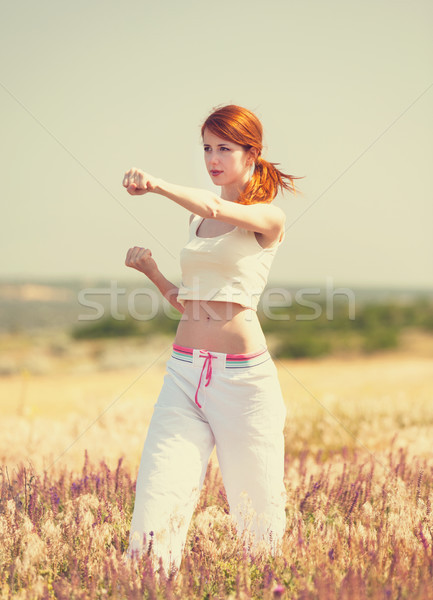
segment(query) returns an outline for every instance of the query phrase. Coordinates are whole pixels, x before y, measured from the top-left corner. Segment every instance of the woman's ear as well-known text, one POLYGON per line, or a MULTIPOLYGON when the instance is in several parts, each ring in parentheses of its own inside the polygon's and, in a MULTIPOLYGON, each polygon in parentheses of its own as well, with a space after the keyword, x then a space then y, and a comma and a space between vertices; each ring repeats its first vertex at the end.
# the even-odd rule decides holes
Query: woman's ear
POLYGON ((248 154, 247 165, 251 167, 253 165, 254 165, 257 159, 258 155, 258 150, 255 148, 250 148, 248 154))

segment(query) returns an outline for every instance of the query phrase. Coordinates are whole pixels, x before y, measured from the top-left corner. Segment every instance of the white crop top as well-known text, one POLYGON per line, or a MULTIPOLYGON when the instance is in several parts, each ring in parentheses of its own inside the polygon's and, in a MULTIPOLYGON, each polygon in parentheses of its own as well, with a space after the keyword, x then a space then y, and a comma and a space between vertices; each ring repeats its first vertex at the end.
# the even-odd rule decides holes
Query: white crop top
POLYGON ((243 228, 237 227, 221 235, 210 238, 201 238, 197 236, 197 230, 204 218, 194 215, 189 228, 189 241, 180 253, 180 260, 182 276, 182 282, 177 295, 177 301, 185 307, 185 299, 198 300, 233 302, 256 311, 260 297, 266 285, 270 268, 277 250, 285 237, 275 245, 269 248, 262 248, 256 238, 254 232, 243 228))

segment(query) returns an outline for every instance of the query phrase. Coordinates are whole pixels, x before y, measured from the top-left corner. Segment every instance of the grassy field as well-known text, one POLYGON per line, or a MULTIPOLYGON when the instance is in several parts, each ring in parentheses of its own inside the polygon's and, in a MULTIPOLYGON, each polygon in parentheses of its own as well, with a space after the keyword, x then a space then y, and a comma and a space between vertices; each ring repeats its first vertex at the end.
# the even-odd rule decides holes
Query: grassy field
POLYGON ((275 359, 289 412, 286 427, 287 532, 281 557, 250 556, 233 535, 219 470, 213 457, 191 527, 180 573, 175 579, 154 574, 146 555, 136 570, 122 563, 134 501, 134 485, 146 429, 160 388, 172 338, 152 338, 151 345, 132 340, 85 340, 72 342, 62 336, 47 333, 29 342, 23 335, 0 338, 0 357, 7 352, 11 372, 0 377, 0 456, 1 472, 0 537, 0 598, 32 599, 143 598, 179 599, 246 598, 341 599, 388 598, 433 599, 432 441, 433 437, 433 347, 431 337, 410 333, 400 349, 363 356, 334 355, 315 359, 275 359))

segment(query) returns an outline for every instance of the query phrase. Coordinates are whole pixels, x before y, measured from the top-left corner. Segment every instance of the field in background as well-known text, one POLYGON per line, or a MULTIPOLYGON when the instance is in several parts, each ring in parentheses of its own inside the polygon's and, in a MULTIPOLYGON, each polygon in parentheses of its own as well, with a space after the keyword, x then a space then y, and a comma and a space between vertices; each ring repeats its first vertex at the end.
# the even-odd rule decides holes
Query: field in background
MULTIPOLYGON (((267 286, 258 307, 259 318, 274 355, 279 358, 312 358, 333 354, 348 355, 367 354, 382 350, 399 348, 413 335, 433 336, 433 290, 354 290, 343 287, 335 287, 327 281, 324 287, 290 288, 286 286, 267 286)), ((136 338, 144 343, 165 334, 174 337, 180 315, 159 293, 154 286, 134 285, 112 281, 85 281, 46 283, 32 283, 0 282, 0 334, 15 334, 25 338, 30 334, 56 330, 64 332, 65 339, 57 346, 58 354, 68 350, 68 342, 79 339, 136 338)), ((11 357, 0 356, 0 374, 14 373, 20 368, 11 357)), ((51 354, 57 349, 53 346, 51 354)))
MULTIPOLYGON (((286 443, 287 533, 282 556, 274 559, 266 555, 248 556, 233 535, 217 463, 212 462, 190 530, 182 570, 177 578, 155 577, 145 555, 136 571, 123 564, 121 556, 126 546, 134 498, 134 484, 146 431, 162 381, 173 335, 110 336, 74 338, 64 325, 60 303, 54 311, 46 295, 32 315, 14 300, 21 325, 0 334, 0 539, 0 598, 40 599, 45 598, 86 598, 230 599, 263 598, 341 599, 394 598, 416 600, 433 598, 431 583, 433 571, 433 452, 433 337, 428 327, 400 327, 397 346, 362 350, 359 342, 317 357, 287 358, 278 356, 281 339, 274 330, 267 335, 288 408, 286 443)), ((372 323, 384 308, 370 312, 372 323)))
POLYGON ((160 352, 161 358, 155 363, 120 369, 90 369, 86 372, 9 376, 0 377, 1 410, 0 441, 0 536, 0 598, 25 599, 65 598, 245 599, 371 599, 394 598, 417 600, 431 599, 433 530, 432 509, 433 458, 431 453, 433 373, 431 358, 397 353, 347 359, 333 358, 276 362, 289 413, 286 431, 287 532, 281 556, 273 558, 266 553, 250 557, 234 535, 219 471, 215 462, 209 469, 200 502, 192 522, 180 575, 169 578, 154 575, 146 554, 136 568, 123 564, 134 500, 134 485, 146 430, 161 383, 168 350, 161 346, 152 348, 153 359, 160 352))
MULTIPOLYGON (((70 467, 81 465, 85 447, 95 457, 103 458, 112 466, 123 452, 128 463, 136 467, 148 423, 163 380, 166 362, 170 354, 172 339, 167 337, 153 338, 149 345, 136 339, 84 340, 68 342, 60 334, 46 334, 32 340, 0 337, 0 357, 7 352, 21 368, 20 372, 0 377, 0 459, 11 464, 21 459, 30 460, 40 468, 57 459, 70 467)), ((420 336, 410 340, 411 350, 389 351, 367 356, 349 357, 334 356, 315 359, 274 359, 278 368, 280 381, 289 410, 288 431, 292 438, 289 446, 299 452, 303 444, 323 449, 364 444, 373 451, 386 449, 393 438, 416 453, 430 452, 429 436, 433 418, 431 407, 433 393, 432 338, 420 336)))

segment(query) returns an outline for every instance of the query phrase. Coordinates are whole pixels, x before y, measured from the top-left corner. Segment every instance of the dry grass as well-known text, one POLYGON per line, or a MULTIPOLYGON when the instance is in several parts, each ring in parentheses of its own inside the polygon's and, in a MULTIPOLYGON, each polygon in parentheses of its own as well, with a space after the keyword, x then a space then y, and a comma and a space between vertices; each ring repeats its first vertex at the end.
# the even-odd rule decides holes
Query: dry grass
MULTIPOLYGON (((383 598, 432 599, 433 555, 432 487, 433 391, 433 368, 430 351, 390 353, 367 358, 328 358, 312 361, 276 361, 283 391, 288 405, 286 483, 288 493, 287 530, 283 554, 277 558, 249 556, 231 533, 218 469, 210 468, 190 532, 184 561, 178 578, 157 578, 145 556, 138 571, 129 571, 120 558, 126 544, 134 497, 134 483, 147 426, 161 385, 171 341, 161 340, 145 352, 136 346, 119 353, 119 343, 108 346, 82 345, 57 354, 57 363, 37 373, 26 369, 0 378, 0 453, 1 473, 0 536, 0 598, 229 598, 376 599, 383 598), (109 363, 115 364, 117 355, 123 368, 109 369, 109 363), (161 353, 160 361, 150 364, 161 353)), ((22 344, 13 351, 25 355, 22 344)))

